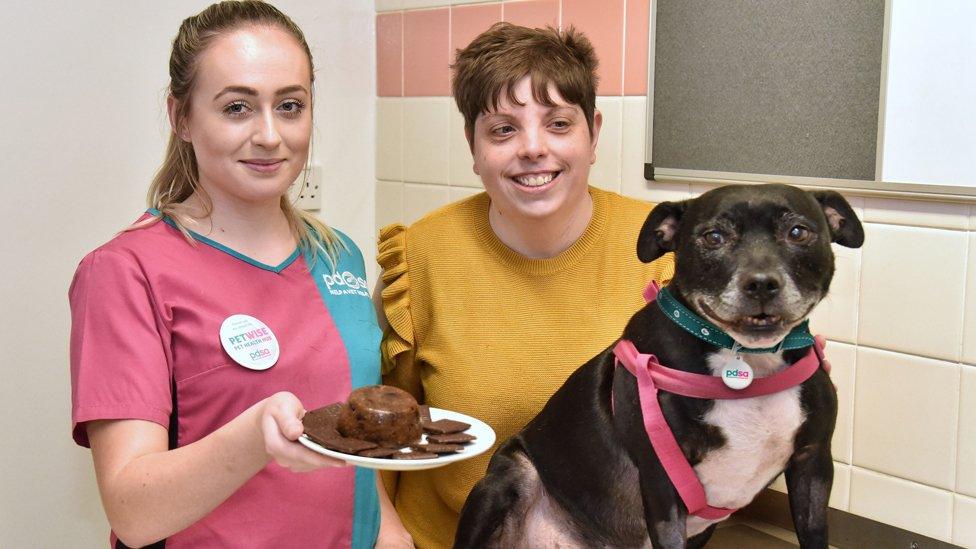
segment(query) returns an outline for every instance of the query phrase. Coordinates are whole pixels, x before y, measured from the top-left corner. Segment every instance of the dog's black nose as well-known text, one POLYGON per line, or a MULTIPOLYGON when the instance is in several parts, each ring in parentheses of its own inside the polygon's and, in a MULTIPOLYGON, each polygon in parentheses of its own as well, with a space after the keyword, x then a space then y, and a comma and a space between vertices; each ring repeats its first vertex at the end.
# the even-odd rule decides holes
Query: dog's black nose
POLYGON ((782 286, 782 281, 779 275, 772 273, 755 273, 745 278, 742 286, 742 290, 749 298, 761 301, 767 301, 777 296, 782 286))

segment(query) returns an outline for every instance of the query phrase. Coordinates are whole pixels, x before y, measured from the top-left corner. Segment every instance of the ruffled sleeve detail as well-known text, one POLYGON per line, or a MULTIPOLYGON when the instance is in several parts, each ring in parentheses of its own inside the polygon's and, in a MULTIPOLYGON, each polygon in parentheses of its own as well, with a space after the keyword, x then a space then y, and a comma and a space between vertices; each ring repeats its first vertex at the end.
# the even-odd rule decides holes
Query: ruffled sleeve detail
POLYGON ((400 224, 394 224, 385 227, 380 231, 377 260, 382 269, 382 279, 385 286, 381 293, 384 312, 389 326, 385 334, 381 346, 383 375, 387 374, 395 368, 399 355, 413 350, 414 342, 414 332, 410 308, 409 273, 406 255, 406 228, 400 224))

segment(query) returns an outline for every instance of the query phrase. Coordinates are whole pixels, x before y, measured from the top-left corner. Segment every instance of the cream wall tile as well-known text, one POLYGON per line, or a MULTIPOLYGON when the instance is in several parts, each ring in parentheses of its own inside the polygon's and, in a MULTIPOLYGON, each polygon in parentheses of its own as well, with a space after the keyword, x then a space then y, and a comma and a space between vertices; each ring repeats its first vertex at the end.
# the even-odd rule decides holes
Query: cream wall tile
POLYGON ((831 445, 833 459, 847 464, 851 464, 854 406, 856 347, 838 342, 829 342, 825 350, 827 356, 832 366, 830 376, 837 390, 838 400, 838 414, 831 445))
POLYGON ((483 189, 478 189, 467 187, 459 187, 451 186, 449 189, 449 198, 451 202, 454 202, 480 193, 483 189))
MULTIPOLYGON (((830 497, 828 503, 829 507, 846 511, 849 503, 850 475, 851 467, 842 463, 834 462, 834 478, 830 497)), ((782 493, 788 493, 785 477, 782 473, 772 483, 769 488, 782 493)))
POLYGON ((955 361, 959 360, 962 343, 963 302, 960 298, 964 289, 967 236, 965 232, 875 224, 865 224, 866 240, 862 251, 861 294, 858 324, 858 343, 865 345, 955 361))
POLYGON ((950 525, 952 514, 952 493, 945 491, 855 467, 851 471, 851 480, 849 512, 944 541, 948 541, 950 536, 950 525))
POLYGON ((857 339, 857 329, 861 256, 861 249, 853 249, 834 244, 832 246, 835 257, 835 271, 828 295, 817 306, 811 316, 811 325, 813 330, 833 340, 855 343, 857 339))
POLYGON ((623 97, 621 160, 621 193, 625 195, 646 200, 651 200, 646 195, 649 187, 644 177, 645 147, 646 133, 646 97, 623 97))
POLYGON ((962 204, 907 200, 900 200, 873 198, 865 198, 865 204, 864 221, 883 224, 962 230, 967 229, 969 206, 962 204))
POLYGON ((376 175, 379 179, 392 181, 403 179, 403 100, 399 98, 378 98, 376 105, 377 109, 376 154, 376 175))
POLYGON ((405 224, 411 224, 428 213, 450 202, 449 188, 446 186, 405 183, 404 188, 403 215, 405 224))
POLYGON ((387 11, 398 10, 403 8, 403 0, 376 0, 376 11, 380 12, 383 11, 387 11))
POLYGON ((464 118, 453 102, 450 102, 449 126, 450 170, 449 176, 450 184, 470 187, 481 188, 482 184, 480 178, 472 171, 473 159, 464 132, 464 118))
POLYGON ((622 97, 596 97, 596 108, 602 113, 603 123, 596 151, 597 162, 591 167, 589 179, 590 184, 603 189, 620 192, 621 164, 622 106, 622 97))
POLYGON ((403 183, 398 181, 378 181, 376 188, 376 226, 377 230, 391 223, 403 223, 404 192, 403 191, 403 183))
POLYGON ((954 489, 957 429, 959 408, 959 365, 925 358, 860 347, 857 351, 854 405, 853 464, 862 467, 940 488, 954 489))
POLYGON ((651 181, 645 183, 646 189, 635 197, 652 202, 657 203, 668 201, 680 201, 692 198, 691 186, 687 183, 669 182, 651 181))
POLYGON ((961 366, 960 414, 958 434, 959 440, 956 484, 954 491, 976 497, 976 367, 968 366, 961 366))
POLYGON ((416 9, 446 6, 452 4, 452 0, 401 0, 403 9, 416 9))
POLYGON ((834 462, 834 475, 833 484, 829 500, 828 505, 833 508, 845 511, 849 510, 850 481, 852 466, 834 462))
POLYGON ((447 184, 449 164, 449 99, 445 97, 403 98, 403 180, 415 183, 447 184))
POLYGON ((969 548, 976 548, 976 499, 970 498, 964 496, 956 495, 954 499, 953 528, 951 542, 956 545, 969 548))
POLYGON ((963 327, 964 338, 963 345, 963 361, 969 364, 976 365, 976 232, 969 232, 968 237, 969 242, 968 251, 968 265, 965 276, 967 283, 965 294, 965 299, 963 327))

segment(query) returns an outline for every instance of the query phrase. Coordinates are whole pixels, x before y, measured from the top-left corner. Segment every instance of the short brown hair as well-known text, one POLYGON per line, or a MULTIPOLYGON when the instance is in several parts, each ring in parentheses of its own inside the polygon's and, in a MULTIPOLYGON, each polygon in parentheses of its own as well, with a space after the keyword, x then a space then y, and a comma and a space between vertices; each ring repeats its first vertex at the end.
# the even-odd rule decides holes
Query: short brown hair
POLYGON ((544 29, 532 29, 502 22, 497 23, 477 37, 466 47, 457 51, 453 70, 452 93, 457 105, 465 120, 465 129, 470 141, 478 115, 496 109, 503 89, 511 103, 520 104, 514 95, 513 86, 527 74, 531 78, 533 98, 540 103, 551 107, 555 104, 549 96, 548 86, 552 83, 566 102, 581 106, 592 136, 597 82, 596 70, 598 63, 593 46, 584 34, 571 27, 563 31, 548 27, 544 29))

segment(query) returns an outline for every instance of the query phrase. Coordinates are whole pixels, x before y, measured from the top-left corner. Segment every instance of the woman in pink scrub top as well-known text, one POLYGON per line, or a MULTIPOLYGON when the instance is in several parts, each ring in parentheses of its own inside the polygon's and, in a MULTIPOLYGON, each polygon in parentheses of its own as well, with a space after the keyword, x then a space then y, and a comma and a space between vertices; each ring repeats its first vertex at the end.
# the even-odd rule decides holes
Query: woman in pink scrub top
POLYGON ((149 190, 150 208, 134 225, 82 259, 70 290, 72 317, 71 352, 73 437, 81 445, 91 447, 99 489, 116 547, 153 545, 175 547, 413 547, 372 470, 353 468, 298 445, 304 411, 343 399, 356 387, 379 382, 379 331, 368 292, 361 252, 346 236, 291 206, 286 193, 307 162, 312 128, 312 57, 301 30, 286 15, 262 1, 231 1, 213 5, 183 22, 173 44, 167 105, 172 131, 166 157, 149 190))

